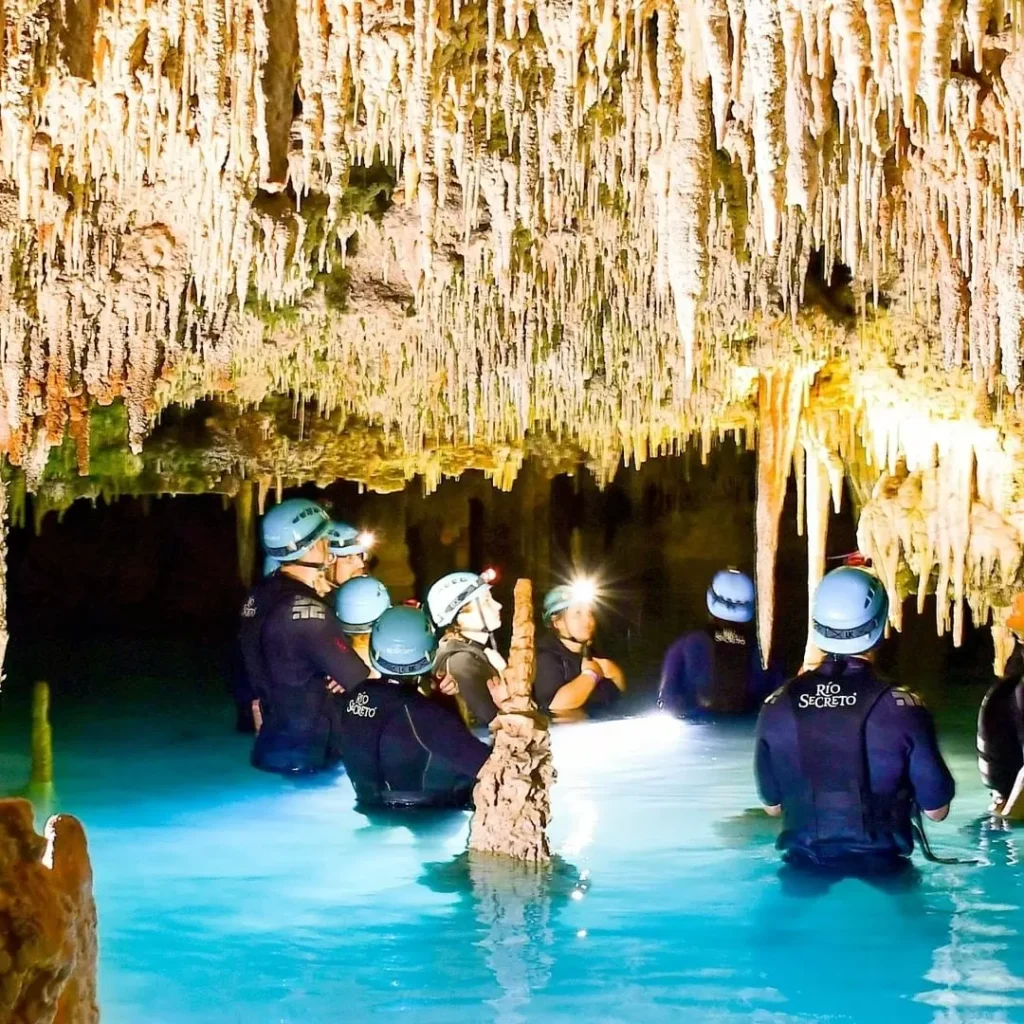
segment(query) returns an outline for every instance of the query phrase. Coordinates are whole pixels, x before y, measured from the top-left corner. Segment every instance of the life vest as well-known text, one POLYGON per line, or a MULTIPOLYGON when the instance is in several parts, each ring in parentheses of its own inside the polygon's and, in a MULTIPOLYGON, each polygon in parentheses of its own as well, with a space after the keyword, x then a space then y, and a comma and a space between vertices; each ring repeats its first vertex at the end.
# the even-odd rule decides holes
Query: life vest
POLYGON ((1024 713, 1021 702, 1024 694, 1024 656, 1019 645, 1008 663, 1005 676, 989 690, 983 699, 979 713, 977 740, 978 765, 985 786, 1005 798, 1009 796, 1018 774, 1024 765, 1024 713))
POLYGON ((468 726, 488 725, 498 713, 491 696, 486 682, 497 675, 497 670, 488 658, 483 646, 455 632, 448 632, 441 638, 435 658, 434 671, 439 678, 448 672, 448 661, 453 655, 460 654, 468 656, 472 667, 470 672, 462 672, 455 676, 459 686, 458 702, 460 713, 468 726))
POLYGON ((751 699, 751 685, 752 649, 754 642, 753 630, 748 626, 723 622, 710 622, 704 629, 713 644, 710 686, 709 692, 698 693, 698 701, 701 707, 712 712, 728 714, 742 714, 750 709, 751 699))
POLYGON ((787 794, 783 802, 784 823, 779 845, 784 848, 795 846, 812 849, 861 850, 895 847, 898 853, 911 853, 912 844, 897 806, 899 799, 881 797, 871 792, 865 724, 879 699, 891 689, 891 684, 876 679, 868 663, 858 659, 828 659, 817 669, 796 678, 786 686, 782 699, 787 700, 795 721, 800 770, 798 791, 787 794))

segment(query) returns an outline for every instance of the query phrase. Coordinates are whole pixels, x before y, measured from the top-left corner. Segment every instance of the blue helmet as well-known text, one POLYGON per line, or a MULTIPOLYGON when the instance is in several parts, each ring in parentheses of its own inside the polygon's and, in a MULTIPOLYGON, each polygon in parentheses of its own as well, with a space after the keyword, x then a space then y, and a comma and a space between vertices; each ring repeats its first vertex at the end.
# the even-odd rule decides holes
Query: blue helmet
POLYGON ((367 548, 361 541, 361 535, 357 529, 346 523, 332 521, 327 532, 328 539, 331 552, 338 556, 363 555, 367 554, 367 548))
POLYGON ((419 676, 431 671, 437 646, 437 641, 423 611, 405 606, 388 608, 373 626, 370 637, 370 661, 373 667, 384 676, 395 678, 419 676))
POLYGON ((814 595, 811 633, 814 644, 829 654, 857 654, 866 652, 876 646, 884 636, 889 604, 884 587, 874 575, 862 568, 842 566, 829 573, 823 578, 814 595))
POLYGON ((597 586, 594 581, 585 577, 581 577, 568 584, 557 585, 546 594, 543 602, 542 617, 545 624, 549 625, 554 617, 574 605, 582 605, 593 606, 597 598, 597 586))
POLYGON ((390 597, 386 588, 379 580, 366 576, 352 578, 343 584, 335 593, 335 611, 344 631, 349 634, 367 634, 371 632, 374 624, 391 605, 390 597))
POLYGON ((265 577, 274 574, 280 567, 280 562, 272 556, 266 555, 263 561, 263 576, 265 577))
POLYGON ((261 528, 264 552, 282 562, 297 561, 328 531, 330 520, 322 507, 307 499, 297 498, 287 500, 271 508, 263 517, 261 528))
POLYGON ((729 568, 715 574, 706 593, 706 603, 708 611, 716 618, 733 623, 748 623, 753 619, 754 613, 755 589, 753 581, 745 574, 733 568, 729 568))
POLYGON ((457 618, 460 611, 465 605, 482 595, 490 586, 490 581, 483 575, 466 571, 451 572, 442 577, 431 586, 426 595, 426 605, 431 619, 438 628, 448 627, 457 618))

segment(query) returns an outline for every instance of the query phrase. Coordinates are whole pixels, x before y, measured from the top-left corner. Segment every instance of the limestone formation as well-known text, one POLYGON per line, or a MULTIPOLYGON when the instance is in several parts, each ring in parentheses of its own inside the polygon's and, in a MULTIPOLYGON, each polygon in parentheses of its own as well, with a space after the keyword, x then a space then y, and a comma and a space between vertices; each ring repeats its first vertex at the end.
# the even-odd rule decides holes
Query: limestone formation
POLYGON ((44 838, 34 832, 32 806, 25 800, 0 800, 0 1019, 8 1024, 93 1024, 99 1020, 96 992, 97 945, 96 912, 92 894, 92 875, 84 830, 75 818, 61 814, 48 820, 44 838))
MULTIPOLYGON (((817 299, 840 261, 849 268, 855 310, 870 322, 884 306, 937 336, 945 369, 966 368, 988 391, 1020 383, 1024 272, 1020 195, 1024 150, 1024 61, 1016 7, 979 2, 702 0, 694 5, 604 0, 587 5, 521 0, 355 4, 283 0, 210 8, 164 0, 133 0, 113 6, 7 0, 0 31, 0 448, 38 475, 48 448, 69 432, 86 467, 93 404, 122 400, 134 451, 167 404, 227 390, 242 405, 271 385, 365 417, 414 448, 423 435, 487 443, 536 429, 615 438, 617 454, 664 450, 695 424, 692 392, 709 396, 716 362, 737 357, 733 342, 771 332, 779 316, 817 299)), ((824 342, 848 342, 845 324, 824 342)))
POLYGON ((494 736, 494 749, 480 774, 474 792, 475 808, 471 824, 469 843, 471 852, 503 855, 518 860, 534 863, 548 862, 551 856, 546 830, 550 814, 550 788, 556 778, 551 759, 548 720, 538 712, 532 698, 535 659, 532 584, 522 578, 516 582, 512 638, 508 666, 502 674, 503 692, 497 701, 499 713, 490 725, 494 736))

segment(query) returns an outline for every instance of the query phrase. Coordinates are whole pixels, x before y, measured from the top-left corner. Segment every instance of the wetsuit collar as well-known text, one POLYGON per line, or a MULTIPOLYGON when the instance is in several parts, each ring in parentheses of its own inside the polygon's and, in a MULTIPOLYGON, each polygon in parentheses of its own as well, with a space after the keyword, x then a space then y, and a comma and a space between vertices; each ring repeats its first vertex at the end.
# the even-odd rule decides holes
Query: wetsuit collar
POLYGON ((465 641, 479 648, 484 649, 491 645, 492 635, 487 632, 474 632, 459 630, 458 635, 465 641))

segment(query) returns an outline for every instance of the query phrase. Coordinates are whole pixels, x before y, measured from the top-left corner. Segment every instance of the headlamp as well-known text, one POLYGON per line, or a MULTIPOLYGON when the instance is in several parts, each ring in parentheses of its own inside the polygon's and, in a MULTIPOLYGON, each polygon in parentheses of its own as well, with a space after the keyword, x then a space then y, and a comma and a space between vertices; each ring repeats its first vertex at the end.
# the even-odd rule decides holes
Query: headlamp
POLYGON ((356 538, 358 544, 362 547, 367 550, 371 549, 375 544, 377 539, 375 533, 371 531, 361 531, 356 538))
POLYGON ((598 593, 597 585, 595 581, 586 577, 581 577, 570 582, 570 592, 572 604, 576 604, 593 605, 596 601, 598 593))
POLYGON ((480 577, 486 584, 492 584, 498 579, 498 573, 496 569, 492 567, 487 567, 480 573, 480 577))

